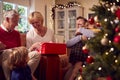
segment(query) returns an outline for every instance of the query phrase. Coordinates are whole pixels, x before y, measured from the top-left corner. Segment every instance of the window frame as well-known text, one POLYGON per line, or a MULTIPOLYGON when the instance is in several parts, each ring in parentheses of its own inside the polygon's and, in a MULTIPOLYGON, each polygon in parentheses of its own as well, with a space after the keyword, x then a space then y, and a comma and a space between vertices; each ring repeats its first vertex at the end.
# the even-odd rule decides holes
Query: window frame
MULTIPOLYGON (((15 29, 19 31, 20 33, 24 33, 29 32, 27 31, 31 28, 29 28, 29 24, 27 19, 29 12, 29 7, 17 4, 4 1, 0 1, 0 17, 1 21, 0 19, 0 25, 2 23, 4 10, 3 9, 4 3, 8 3, 9 4, 14 5, 13 8, 14 9, 17 11, 18 11, 18 8, 21 7, 25 7, 25 9, 26 7, 25 12, 26 10, 25 15, 20 15, 20 19, 21 18, 25 20, 25 25, 27 26, 24 26, 20 27, 24 29, 22 30, 23 29, 19 30, 17 25, 15 29)), ((18 24, 20 24, 19 22, 18 24)), ((23 20, 23 22, 24 22, 24 21, 23 20)))

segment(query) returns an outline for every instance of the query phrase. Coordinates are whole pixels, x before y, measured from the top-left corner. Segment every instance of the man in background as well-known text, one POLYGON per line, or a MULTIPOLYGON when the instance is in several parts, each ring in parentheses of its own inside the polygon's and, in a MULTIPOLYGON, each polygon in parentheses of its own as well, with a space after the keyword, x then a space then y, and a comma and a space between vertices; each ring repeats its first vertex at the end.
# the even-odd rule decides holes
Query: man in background
POLYGON ((71 64, 71 66, 67 72, 65 76, 64 80, 75 80, 75 76, 76 77, 78 72, 80 69, 81 67, 82 69, 82 65, 86 59, 87 55, 84 55, 83 51, 82 53, 82 48, 85 44, 82 42, 88 40, 89 38, 94 37, 94 32, 89 29, 87 29, 88 24, 87 26, 87 20, 83 17, 79 16, 78 18, 77 16, 76 25, 76 30, 75 37, 71 38, 73 39, 68 40, 66 44, 68 48, 72 49, 70 51, 69 61, 71 64))

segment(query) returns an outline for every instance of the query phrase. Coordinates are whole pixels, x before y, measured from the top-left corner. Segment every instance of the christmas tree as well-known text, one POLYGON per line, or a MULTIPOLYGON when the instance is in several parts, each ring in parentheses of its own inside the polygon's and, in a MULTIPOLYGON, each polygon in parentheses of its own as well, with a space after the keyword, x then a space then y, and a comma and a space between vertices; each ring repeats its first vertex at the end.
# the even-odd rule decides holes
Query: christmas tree
POLYGON ((88 57, 86 62, 86 66, 84 68, 83 66, 82 73, 78 77, 77 76, 78 80, 111 80, 120 80, 120 0, 99 0, 99 5, 94 5, 91 9, 95 14, 94 21, 95 19, 96 24, 100 24, 101 28, 102 27, 100 32, 96 33, 95 37, 90 39, 91 40, 87 41, 87 49, 89 49, 91 54, 88 57), (81 77, 81 76, 83 77, 79 79, 80 76, 81 77))

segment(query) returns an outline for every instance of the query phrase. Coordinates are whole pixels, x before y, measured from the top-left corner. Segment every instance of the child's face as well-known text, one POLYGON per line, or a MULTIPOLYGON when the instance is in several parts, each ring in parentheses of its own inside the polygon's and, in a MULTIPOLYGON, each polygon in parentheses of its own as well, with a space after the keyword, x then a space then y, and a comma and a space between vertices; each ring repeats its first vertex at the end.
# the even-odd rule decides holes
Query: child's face
POLYGON ((76 22, 77 28, 83 27, 85 25, 85 21, 82 19, 78 19, 76 22))

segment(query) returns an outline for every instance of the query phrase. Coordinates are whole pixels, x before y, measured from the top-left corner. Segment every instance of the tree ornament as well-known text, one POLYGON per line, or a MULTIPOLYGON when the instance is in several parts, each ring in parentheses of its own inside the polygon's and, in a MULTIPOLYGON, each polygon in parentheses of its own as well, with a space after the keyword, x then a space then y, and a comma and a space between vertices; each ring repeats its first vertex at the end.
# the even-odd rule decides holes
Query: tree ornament
POLYGON ((79 70, 80 74, 82 73, 82 68, 81 66, 79 70))
POLYGON ((84 54, 88 54, 89 52, 88 45, 86 44, 82 47, 82 51, 84 54))
POLYGON ((106 77, 98 77, 97 80, 106 80, 106 77))
POLYGON ((83 51, 84 49, 88 49, 89 48, 87 44, 86 44, 82 47, 83 51))
POLYGON ((115 28, 115 32, 117 33, 120 32, 120 27, 119 26, 115 28))
POLYGON ((101 44, 104 45, 108 45, 109 41, 106 37, 105 37, 101 39, 101 44))
POLYGON ((88 54, 89 52, 89 50, 88 49, 84 49, 81 51, 85 54, 88 54))
POLYGON ((78 77, 74 80, 83 80, 82 75, 78 75, 80 76, 76 76, 78 77))
POLYGON ((114 21, 117 25, 119 22, 119 20, 116 16, 116 19, 114 21))
POLYGON ((92 56, 88 56, 86 60, 87 63, 89 64, 93 62, 94 60, 92 56))
POLYGON ((94 24, 95 22, 93 17, 89 18, 91 19, 88 19, 88 21, 90 24, 94 24))
POLYGON ((114 13, 116 13, 114 12, 118 9, 117 8, 114 4, 111 8, 111 12, 114 13))
POLYGON ((111 76, 107 76, 106 79, 107 80, 112 80, 111 76))
POLYGON ((95 16, 94 19, 95 22, 98 22, 98 16, 95 16))
POLYGON ((120 20, 120 9, 117 9, 115 13, 119 20, 120 20))
POLYGON ((120 36, 118 34, 117 36, 115 36, 113 41, 115 42, 113 43, 118 43, 119 45, 120 41, 120 36))
POLYGON ((96 24, 96 28, 97 26, 98 28, 102 26, 101 25, 98 21, 96 24))

